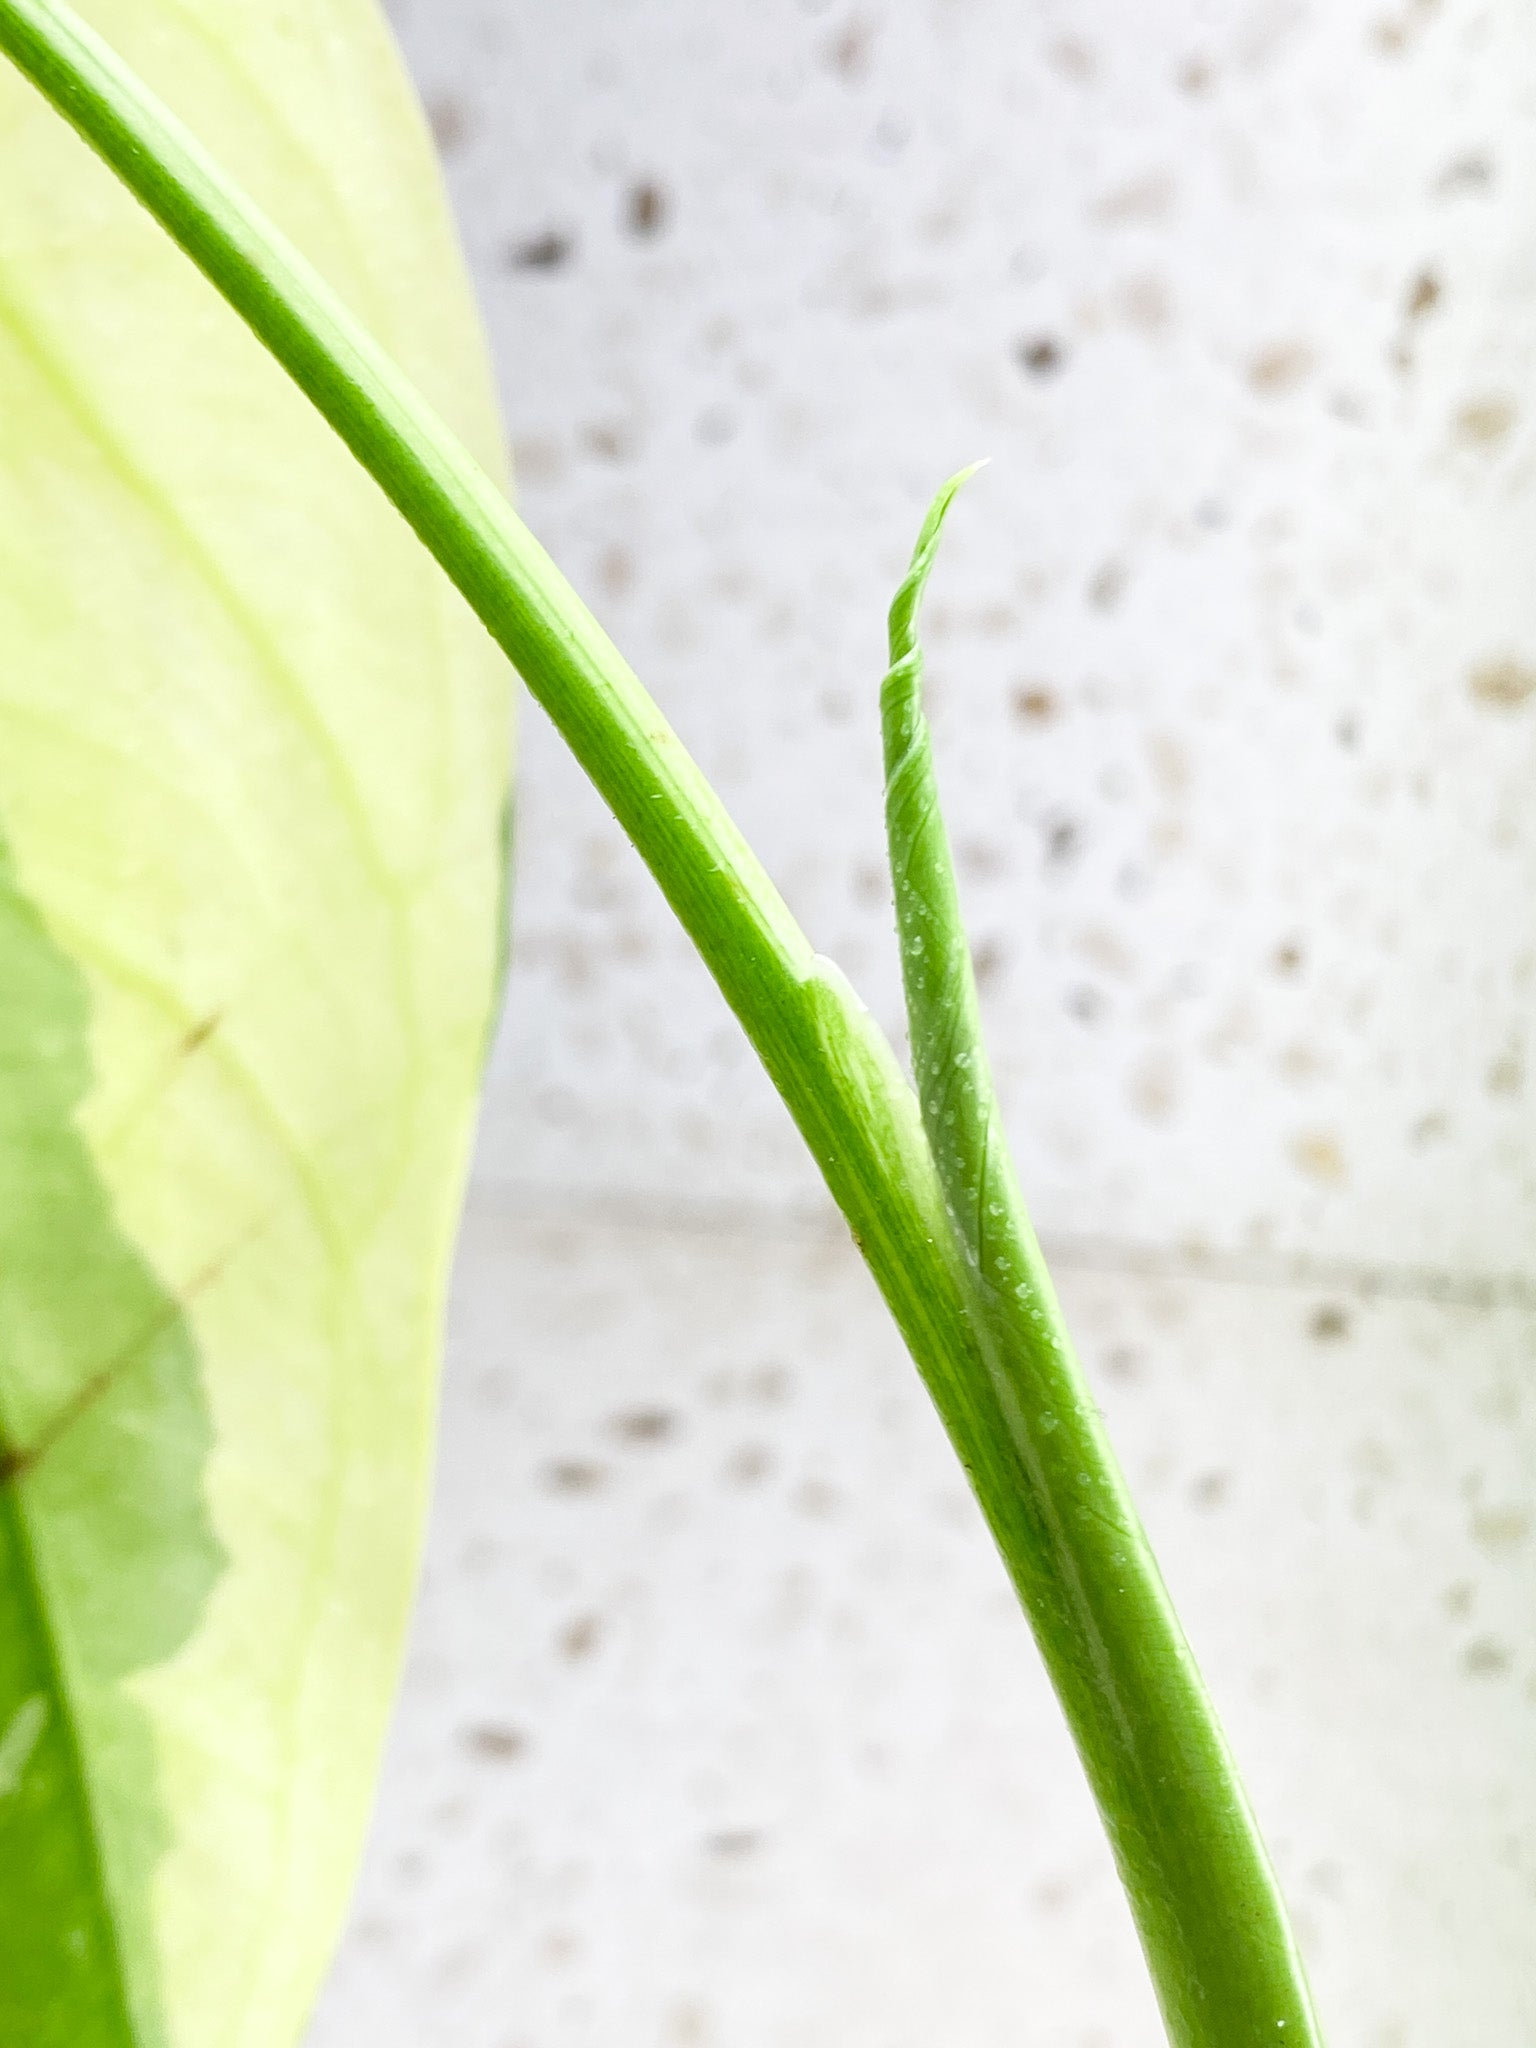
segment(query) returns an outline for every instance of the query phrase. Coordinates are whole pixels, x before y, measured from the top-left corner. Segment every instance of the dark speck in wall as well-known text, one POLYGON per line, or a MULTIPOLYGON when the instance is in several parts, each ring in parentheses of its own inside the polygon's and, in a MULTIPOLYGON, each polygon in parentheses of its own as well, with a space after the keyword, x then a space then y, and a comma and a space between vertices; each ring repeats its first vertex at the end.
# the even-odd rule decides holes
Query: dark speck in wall
POLYGON ((640 180, 631 187, 625 201, 625 226, 632 235, 642 239, 654 238, 664 230, 668 222, 670 211, 668 196, 660 184, 652 180, 640 180))
POLYGON ((674 2008, 669 2021, 667 2039, 678 2048, 700 2048, 707 2038, 709 2025, 706 2009, 693 2000, 685 2000, 674 2008))
POLYGON ((1061 74, 1079 84, 1091 84, 1098 75, 1098 64, 1094 51, 1075 36, 1062 36, 1050 45, 1045 53, 1048 61, 1061 74))
POLYGON ((1254 390, 1264 396, 1275 396, 1294 390, 1304 381, 1314 366, 1314 357, 1310 348, 1302 342, 1281 342, 1264 349, 1252 359, 1248 371, 1248 381, 1254 390))
POLYGON ((1522 1048, 1516 1043, 1511 1043, 1490 1064, 1486 1077, 1486 1085, 1490 1093, 1497 1096, 1518 1096, 1522 1091, 1525 1074, 1522 1048))
POLYGON ((1336 1303, 1327 1303, 1320 1306, 1313 1314, 1309 1323, 1309 1334, 1316 1341, 1337 1341, 1348 1337, 1350 1333, 1350 1319, 1344 1307, 1336 1303))
POLYGON ((527 1751, 528 1739, 521 1730, 498 1724, 482 1724, 465 1731, 463 1738, 466 1747, 475 1755, 494 1762, 511 1762, 521 1757, 527 1751))
POLYGON ((1276 947, 1272 963, 1276 974, 1289 978, 1299 974, 1304 964, 1304 950, 1297 940, 1286 940, 1276 947))
POLYGON ((1023 684, 1014 689, 1011 701, 1013 713, 1020 722, 1031 724, 1044 724, 1056 718, 1060 706, 1053 692, 1039 684, 1023 684))
POLYGON ((1479 1546, 1491 1552, 1499 1552, 1518 1548, 1527 1541, 1531 1531, 1531 1515, 1523 1508, 1516 1506, 1479 1508, 1472 1516, 1472 1533, 1479 1546))
POLYGON ((1520 707, 1536 690, 1536 665, 1510 657, 1498 657, 1483 662, 1474 667, 1469 677, 1469 691, 1476 702, 1502 710, 1520 707))
POLYGON ((639 1409, 614 1417, 611 1426, 615 1434, 626 1443, 647 1446, 659 1444, 674 1435, 678 1419, 669 1411, 655 1407, 639 1409))
POLYGON ((757 1368, 749 1377, 746 1390, 755 1398, 766 1403, 777 1404, 789 1399, 794 1389, 793 1374, 782 1363, 770 1362, 757 1368))
POLYGON ((590 1613, 574 1617, 561 1632, 558 1641, 559 1652, 568 1661, 579 1661, 591 1655, 598 1646, 602 1631, 602 1624, 599 1617, 590 1613))
POLYGON ((706 1845, 710 1853, 723 1859, 738 1859, 751 1854, 761 1846, 761 1836, 757 1831, 749 1829, 719 1830, 706 1838, 706 1845))
POLYGON ((1057 818, 1046 827, 1045 858, 1048 866, 1060 868, 1071 864, 1081 850, 1081 831, 1076 822, 1067 818, 1057 818))
POLYGON ((557 1461, 547 1468, 546 1479, 552 1490, 570 1494, 590 1493, 600 1489, 607 1483, 607 1473, 603 1466, 589 1461, 570 1459, 557 1461))
POLYGON ((836 1489, 823 1480, 812 1478, 804 1481, 796 1488, 791 1501, 798 1512, 812 1519, 823 1520, 834 1516, 840 1504, 840 1497, 836 1489))
POLYGON ((978 988, 984 991, 990 990, 1000 980, 1007 963, 1006 951, 996 938, 986 938, 973 946, 973 973, 978 988))
POLYGON ((615 542, 605 547, 598 559, 596 572, 598 583, 609 598, 619 598, 626 594, 634 584, 636 571, 633 557, 623 546, 615 542))
POLYGON ((611 422, 597 422, 581 428, 582 447, 601 460, 611 462, 622 462, 629 459, 634 451, 634 437, 624 425, 611 422))
POLYGON ((1220 1507, 1227 1499, 1230 1489, 1230 1477, 1226 1472, 1212 1471, 1197 1477, 1191 1485, 1190 1494, 1192 1503, 1197 1510, 1212 1511, 1220 1507))
POLYGON ((1062 368, 1065 360, 1063 348, 1056 340, 1048 336, 1038 336, 1019 343, 1016 355, 1023 368, 1033 376, 1051 376, 1062 368))
POLYGON ((1406 302, 1406 311, 1410 318, 1422 317, 1437 306, 1442 296, 1442 287, 1438 278, 1432 271, 1425 269, 1418 274, 1409 287, 1406 302))
POLYGON ((1492 395, 1469 400, 1458 411, 1455 422, 1455 429, 1458 439, 1465 444, 1484 449, 1494 447, 1507 436, 1516 423, 1518 412, 1515 403, 1508 396, 1492 395))
POLYGON ((1463 1668, 1469 1676, 1476 1678, 1496 1677, 1508 1673, 1512 1662, 1509 1650, 1494 1638, 1484 1636, 1476 1639, 1467 1647, 1463 1657, 1463 1668))
POLYGON ((1494 175, 1493 165, 1489 158, 1477 152, 1470 152, 1451 161, 1436 179, 1434 189, 1442 197, 1485 190, 1492 184, 1494 175))
POLYGON ((508 244, 505 259, 508 267, 517 270, 555 271, 568 263, 576 252, 573 237, 557 231, 551 230, 508 244))
POLYGON ((749 1443, 741 1446, 730 1456, 725 1469, 725 1476, 729 1484, 744 1487, 755 1485, 765 1479, 772 1470, 774 1461, 772 1454, 764 1445, 749 1443))
POLYGON ((855 83, 868 74, 873 46, 873 29, 868 22, 855 19, 838 32, 827 48, 831 66, 839 76, 849 83, 855 83))
POLYGON ((427 115, 435 144, 442 153, 447 154, 460 148, 468 135, 470 124, 468 112, 462 99, 453 94, 444 92, 433 97, 427 103, 427 115))

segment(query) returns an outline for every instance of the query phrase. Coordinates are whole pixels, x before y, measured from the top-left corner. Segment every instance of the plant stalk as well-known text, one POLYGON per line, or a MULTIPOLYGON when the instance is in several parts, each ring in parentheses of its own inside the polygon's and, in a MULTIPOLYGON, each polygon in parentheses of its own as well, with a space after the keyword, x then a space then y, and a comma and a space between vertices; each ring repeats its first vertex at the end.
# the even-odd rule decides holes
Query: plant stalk
POLYGON ((1320 2040, 1284 1907, 1227 1747, 1053 1305, 1046 1345, 1001 1345, 986 1335, 915 1102, 892 1051, 838 970, 812 951, 759 862, 639 681, 500 492, 316 273, 92 30, 52 0, 0 0, 0 45, 187 253, 291 375, 420 536, 553 721, 639 851, 739 1019, 818 1163, 940 1412, 1034 1628, 1105 1821, 1175 2048, 1317 2048, 1320 2040))

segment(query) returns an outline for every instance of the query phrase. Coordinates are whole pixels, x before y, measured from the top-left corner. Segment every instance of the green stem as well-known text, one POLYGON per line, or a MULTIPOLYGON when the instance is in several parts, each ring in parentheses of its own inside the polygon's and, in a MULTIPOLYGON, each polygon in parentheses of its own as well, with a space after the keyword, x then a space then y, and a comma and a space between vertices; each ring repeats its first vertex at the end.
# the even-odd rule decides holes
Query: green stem
POLYGON ((970 1282, 916 1107, 892 1052, 837 969, 813 953, 761 866, 627 664, 489 479, 323 282, 112 52, 65 8, 45 0, 0 0, 0 45, 192 258, 293 377, 421 537, 556 724, 645 860, 750 1037, 842 1209, 949 1431, 1045 1652, 1111 1836, 1175 2048, 1314 2048, 1317 2037, 1286 1916, 1235 1771, 1145 1541, 1131 1517, 1108 1556, 1082 1508, 1079 1473, 1100 1498, 1122 1503, 1125 1491, 1079 1379, 1047 1436, 1029 1358, 1003 1355, 978 1333, 970 1282))
MULTIPOLYGON (((1225 1859, 1241 1838, 1248 1880, 1281 1909, 1232 1765, 1085 1381, 1016 1179, 981 1031, 979 1005, 922 697, 917 615, 946 514, 968 470, 939 491, 890 611, 890 667, 881 692, 887 825, 914 1069, 925 1127, 970 1285, 975 1329, 1029 1469, 1037 1530, 1014 1574, 1104 1814, 1149 1956, 1183 1961, 1158 1976, 1170 2032, 1176 2040, 1205 2038, 1210 1943, 1225 1967, 1244 1941, 1256 1893, 1231 1890, 1225 1859), (1226 1776, 1233 1796, 1224 1820, 1232 1842, 1213 1844, 1210 1790, 1226 1776), (1206 1901, 1195 1946, 1188 1902, 1206 1901)), ((1296 1954, 1265 1947, 1271 1970, 1267 2031, 1248 2029, 1253 2040, 1309 2040, 1316 2029, 1296 1954)))

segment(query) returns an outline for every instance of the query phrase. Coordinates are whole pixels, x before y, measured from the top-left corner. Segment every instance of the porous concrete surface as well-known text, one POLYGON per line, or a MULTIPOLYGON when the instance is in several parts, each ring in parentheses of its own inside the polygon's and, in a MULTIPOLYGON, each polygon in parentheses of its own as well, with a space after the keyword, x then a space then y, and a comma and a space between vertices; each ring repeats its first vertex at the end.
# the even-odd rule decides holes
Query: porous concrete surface
MULTIPOLYGON (((526 516, 606 622, 725 796, 811 934, 894 1029, 900 1014, 881 842, 877 709, 885 610, 930 491, 964 461, 993 458, 956 510, 927 614, 936 736, 1001 1084, 1037 1212, 1048 1229, 1142 1245, 1317 1253, 1408 1267, 1531 1273, 1536 1245, 1536 1155, 1530 1136, 1536 709, 1536 15, 1520 0, 933 0, 915 4, 690 0, 396 0, 395 15, 436 123, 498 361, 526 516)), ((488 1102, 481 1171, 501 1184, 813 1204, 799 1143, 649 880, 538 715, 528 718, 520 810, 519 968, 488 1102)))
MULTIPOLYGON (((416 1643, 353 1927, 309 2040, 314 2048, 1156 2048, 1159 2026, 1099 1827, 1010 1591, 940 1429, 852 1249, 837 1232, 575 1216, 557 1223, 481 1200, 461 1255, 437 1506, 416 1643)), ((1536 2032, 1530 1929, 1536 1906, 1536 1557, 1536 1311, 1092 1268, 1060 1267, 1067 1312, 1271 1837, 1333 2041, 1369 2048, 1506 2048, 1536 2032)))
MULTIPOLYGON (((1535 2031, 1536 1137, 1531 1121, 1536 749, 1536 18, 1521 0, 759 0, 392 0, 438 135, 497 357, 524 512, 613 632, 719 787, 813 936, 900 1033, 880 828, 876 708, 885 608, 930 490, 963 461, 992 456, 953 516, 926 620, 939 757, 1009 1123, 1083 1349, 1275 1848, 1333 2041, 1359 2048, 1507 2048, 1535 2031)), ((606 813, 536 712, 522 742, 515 958, 459 1276, 437 1513, 410 1672, 357 1913, 309 2048, 1154 2048, 1158 2025, 1096 1823, 999 1567, 928 1407, 738 1031, 606 813)))

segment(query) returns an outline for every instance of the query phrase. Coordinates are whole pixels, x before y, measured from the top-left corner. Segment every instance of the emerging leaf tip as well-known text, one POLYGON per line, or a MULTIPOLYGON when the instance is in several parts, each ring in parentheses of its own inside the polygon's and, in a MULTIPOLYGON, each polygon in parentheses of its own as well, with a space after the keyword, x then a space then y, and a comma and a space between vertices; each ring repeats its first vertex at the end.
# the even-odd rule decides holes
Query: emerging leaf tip
POLYGON ((980 458, 951 477, 935 495, 923 520, 907 574, 893 598, 889 616, 890 659, 893 667, 903 662, 915 650, 917 613, 936 556, 938 542, 951 505, 961 489, 991 458, 980 458))

